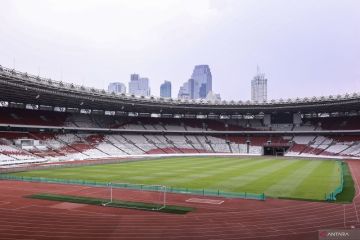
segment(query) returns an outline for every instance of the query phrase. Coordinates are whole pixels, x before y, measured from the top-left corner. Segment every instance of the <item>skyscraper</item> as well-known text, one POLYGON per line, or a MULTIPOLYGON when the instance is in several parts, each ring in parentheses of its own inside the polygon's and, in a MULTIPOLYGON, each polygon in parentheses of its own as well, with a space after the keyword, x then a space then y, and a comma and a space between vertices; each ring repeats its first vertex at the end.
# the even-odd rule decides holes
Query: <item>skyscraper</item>
POLYGON ((148 96, 150 95, 149 80, 148 78, 139 78, 141 77, 137 74, 131 74, 130 78, 129 87, 129 93, 132 94, 139 96, 148 96))
POLYGON ((190 79, 181 86, 178 94, 178 98, 183 99, 194 99, 194 87, 195 83, 194 79, 190 79))
POLYGON ((139 80, 140 77, 139 74, 134 74, 136 73, 130 75, 130 79, 131 81, 135 80, 139 80))
POLYGON ((108 92, 113 93, 111 92, 118 93, 126 93, 126 88, 125 84, 118 82, 112 82, 114 83, 109 83, 108 88, 108 92))
POLYGON ((164 83, 160 85, 160 96, 162 97, 171 98, 171 82, 169 81, 164 81, 164 83))
POLYGON ((264 74, 260 72, 259 66, 257 69, 257 74, 253 79, 251 82, 251 100, 254 102, 260 102, 258 103, 266 102, 267 100, 267 79, 266 79, 264 74))
POLYGON ((192 99, 205 99, 207 95, 211 90, 212 92, 212 75, 210 69, 208 65, 196 65, 194 68, 191 78, 180 88, 178 96, 179 98, 192 99))
POLYGON ((181 99, 190 99, 190 97, 188 87, 188 82, 185 82, 180 88, 178 94, 178 98, 181 99))
POLYGON ((194 79, 194 95, 193 99, 206 98, 207 94, 211 91, 212 91, 212 75, 210 69, 208 65, 196 65, 194 68, 191 78, 192 79, 194 79))
POLYGON ((188 80, 188 90, 190 99, 194 99, 195 93, 195 80, 191 78, 188 80))
POLYGON ((202 83, 200 86, 199 93, 199 98, 203 99, 206 98, 207 94, 206 89, 206 84, 202 83))

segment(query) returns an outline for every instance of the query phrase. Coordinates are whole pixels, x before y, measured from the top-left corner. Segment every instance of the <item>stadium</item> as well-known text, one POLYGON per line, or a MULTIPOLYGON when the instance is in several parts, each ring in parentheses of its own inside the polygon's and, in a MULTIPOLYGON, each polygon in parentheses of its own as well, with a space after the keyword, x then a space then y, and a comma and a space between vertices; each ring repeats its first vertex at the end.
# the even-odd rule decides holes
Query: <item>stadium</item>
POLYGON ((109 93, 102 90, 44 78, 0 66, 0 193, 1 237, 5 239, 47 239, 53 236, 57 239, 282 239, 318 239, 319 231, 325 229, 351 229, 360 227, 359 216, 358 180, 360 176, 360 95, 356 94, 275 100, 263 103, 224 101, 183 100, 109 93))

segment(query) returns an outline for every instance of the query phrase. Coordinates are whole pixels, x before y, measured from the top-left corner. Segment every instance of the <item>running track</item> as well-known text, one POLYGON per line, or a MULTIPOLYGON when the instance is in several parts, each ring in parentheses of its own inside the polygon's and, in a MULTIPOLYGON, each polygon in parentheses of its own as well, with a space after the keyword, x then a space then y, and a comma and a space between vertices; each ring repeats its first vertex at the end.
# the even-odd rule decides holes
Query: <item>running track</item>
MULTIPOLYGON (((42 192, 97 195, 100 189, 81 186, 5 181, 0 181, 0 239, 50 239, 54 240, 59 239, 99 240, 106 239, 240 239, 282 240, 318 239, 317 231, 321 229, 329 229, 360 228, 359 214, 360 206, 359 190, 360 176, 360 161, 352 160, 349 164, 356 186, 356 196, 353 204, 336 204, 270 199, 263 202, 254 200, 224 199, 224 203, 220 205, 212 205, 200 203, 189 203, 185 200, 195 197, 188 195, 168 194, 168 203, 196 207, 197 211, 184 215, 176 215, 125 209, 121 209, 55 202, 42 200, 35 200, 23 198, 24 195, 42 192)), ((128 191, 119 190, 116 194, 135 200, 144 200, 152 198, 153 193, 128 191)))

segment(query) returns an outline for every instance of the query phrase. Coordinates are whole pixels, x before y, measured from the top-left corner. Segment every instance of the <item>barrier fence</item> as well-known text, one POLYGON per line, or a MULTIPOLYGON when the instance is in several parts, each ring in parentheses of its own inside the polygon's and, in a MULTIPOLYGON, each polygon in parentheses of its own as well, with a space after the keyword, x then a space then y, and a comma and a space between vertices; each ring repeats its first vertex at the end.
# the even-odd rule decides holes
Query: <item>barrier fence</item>
POLYGON ((334 201, 336 200, 336 196, 343 191, 344 185, 344 165, 345 163, 341 161, 337 161, 339 169, 340 175, 340 181, 338 186, 331 192, 327 194, 325 194, 325 200, 330 201, 334 201))
MULTIPOLYGON (((219 190, 199 189, 183 188, 167 187, 165 192, 169 193, 188 194, 193 195, 212 196, 219 197, 234 198, 249 199, 260 200, 264 201, 266 197, 264 193, 259 194, 243 192, 226 192, 219 190)), ((11 180, 31 182, 50 183, 91 186, 100 187, 108 187, 110 183, 92 181, 84 180, 76 180, 58 179, 38 177, 30 177, 18 176, 6 174, 0 174, 0 180, 11 180)), ((160 191, 156 186, 138 184, 124 183, 111 183, 112 187, 117 188, 133 190, 152 191, 160 191)))

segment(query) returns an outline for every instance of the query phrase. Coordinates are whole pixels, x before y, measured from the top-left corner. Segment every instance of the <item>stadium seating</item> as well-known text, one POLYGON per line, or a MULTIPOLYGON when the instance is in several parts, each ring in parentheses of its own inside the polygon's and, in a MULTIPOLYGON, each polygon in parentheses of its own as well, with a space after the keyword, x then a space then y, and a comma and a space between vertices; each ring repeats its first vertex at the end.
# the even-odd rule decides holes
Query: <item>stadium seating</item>
POLYGON ((339 156, 360 157, 360 137, 356 135, 318 135, 318 131, 326 129, 360 129, 359 117, 348 118, 342 117, 330 118, 317 118, 305 120, 303 124, 298 125, 281 123, 264 126, 260 119, 217 120, 191 119, 143 118, 123 118, 115 116, 42 111, 37 110, 0 108, 0 123, 7 124, 17 124, 51 126, 61 126, 75 128, 111 128, 127 130, 137 130, 141 133, 108 133, 59 132, 22 132, 4 131, 0 132, 0 166, 15 164, 26 164, 34 162, 80 160, 94 158, 102 158, 133 155, 157 154, 194 153, 226 153, 263 155, 263 146, 274 145, 291 146, 285 155, 292 156, 339 156), (213 134, 209 131, 245 131, 289 131, 287 135, 227 135, 213 134), (31 139, 40 141, 38 145, 28 146, 18 146, 14 143, 19 139, 31 139), (291 134, 292 131, 307 131, 311 133, 305 135, 291 134), (209 134, 198 134, 206 130, 209 134), (197 134, 191 134, 191 130, 197 132, 197 134))

